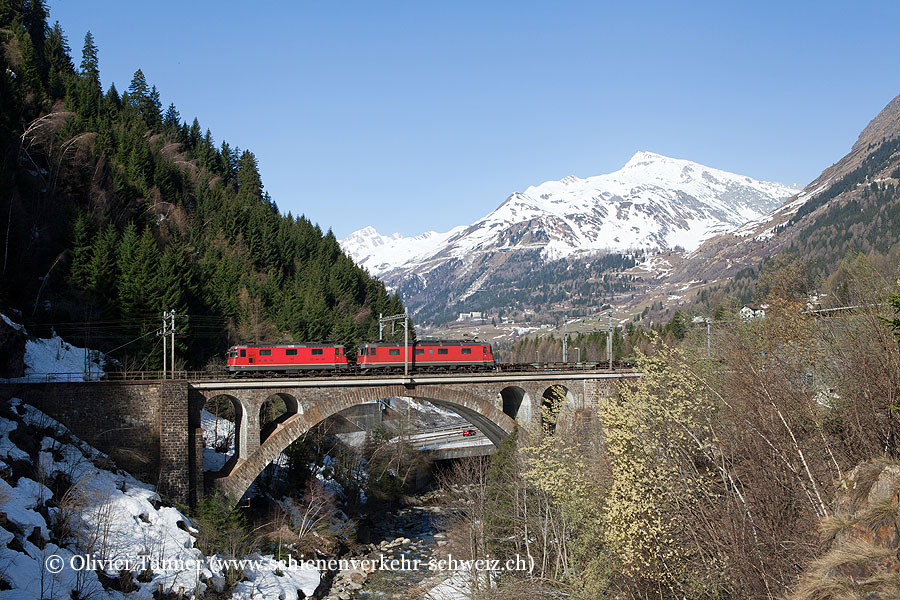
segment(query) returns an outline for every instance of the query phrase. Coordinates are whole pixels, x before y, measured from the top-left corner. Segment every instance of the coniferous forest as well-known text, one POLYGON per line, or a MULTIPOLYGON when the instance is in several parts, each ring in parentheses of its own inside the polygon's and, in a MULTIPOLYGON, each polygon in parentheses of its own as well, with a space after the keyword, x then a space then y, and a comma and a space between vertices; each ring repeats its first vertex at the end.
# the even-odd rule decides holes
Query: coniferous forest
POLYGON ((19 311, 35 333, 52 326, 69 340, 102 349, 130 368, 159 368, 158 330, 163 310, 177 311, 177 356, 189 368, 201 367, 236 340, 334 340, 353 348, 359 340, 377 335, 377 314, 403 312, 401 302, 342 252, 334 235, 300 215, 282 214, 264 189, 254 152, 219 140, 194 117, 189 124, 173 104, 162 107, 159 90, 137 68, 126 90, 101 81, 101 49, 89 31, 84 39, 80 65, 73 62, 70 43, 59 23, 50 24, 44 0, 0 0, 0 203, 2 250, 0 269, 0 306, 19 311))

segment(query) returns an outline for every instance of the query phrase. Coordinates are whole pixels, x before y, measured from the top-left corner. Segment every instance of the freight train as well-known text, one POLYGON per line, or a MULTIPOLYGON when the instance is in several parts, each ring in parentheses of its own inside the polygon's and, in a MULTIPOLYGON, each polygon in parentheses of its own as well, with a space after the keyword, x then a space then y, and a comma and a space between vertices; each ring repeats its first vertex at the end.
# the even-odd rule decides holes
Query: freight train
MULTIPOLYGON (((379 371, 402 371, 404 367, 404 345, 393 342, 372 342, 359 346, 355 363, 348 359, 343 345, 323 343, 250 344, 231 347, 227 354, 227 371, 234 374, 243 373, 274 373, 297 374, 304 372, 329 372, 355 370, 372 372, 379 371)), ((418 341, 408 345, 406 361, 410 369, 417 371, 462 370, 487 370, 496 367, 491 345, 469 340, 459 341, 418 341)))

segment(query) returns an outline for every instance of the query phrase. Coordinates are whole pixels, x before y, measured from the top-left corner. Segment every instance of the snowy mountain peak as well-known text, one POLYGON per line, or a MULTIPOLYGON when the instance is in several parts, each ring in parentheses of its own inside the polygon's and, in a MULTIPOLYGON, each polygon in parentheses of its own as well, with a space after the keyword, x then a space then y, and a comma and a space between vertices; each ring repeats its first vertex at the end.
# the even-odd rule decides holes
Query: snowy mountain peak
MULTIPOLYGON (((656 163, 673 162, 678 161, 678 159, 674 159, 660 154, 646 151, 638 151, 629 159, 623 167, 623 170, 631 168, 642 167, 656 163)), ((684 163, 689 161, 680 161, 684 163)))

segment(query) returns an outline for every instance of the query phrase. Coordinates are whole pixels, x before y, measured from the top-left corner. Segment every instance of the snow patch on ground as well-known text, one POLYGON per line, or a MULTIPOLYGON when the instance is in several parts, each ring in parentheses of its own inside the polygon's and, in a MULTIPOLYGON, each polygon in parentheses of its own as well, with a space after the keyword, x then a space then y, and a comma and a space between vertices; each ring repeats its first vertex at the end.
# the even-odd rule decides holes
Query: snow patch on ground
POLYGON ((423 598, 426 600, 469 600, 471 597, 471 587, 472 579, 471 574, 465 571, 456 571, 452 575, 442 582, 428 591, 423 598))
MULTIPOLYGON (((102 365, 106 363, 108 357, 97 351, 73 346, 54 333, 50 338, 27 338, 24 358, 25 368, 25 377, 11 379, 8 381, 49 380, 99 380, 105 375, 102 365), (89 363, 90 373, 85 369, 89 363)), ((12 321, 4 315, 0 315, 7 324, 20 331, 26 331, 23 326, 12 321)))

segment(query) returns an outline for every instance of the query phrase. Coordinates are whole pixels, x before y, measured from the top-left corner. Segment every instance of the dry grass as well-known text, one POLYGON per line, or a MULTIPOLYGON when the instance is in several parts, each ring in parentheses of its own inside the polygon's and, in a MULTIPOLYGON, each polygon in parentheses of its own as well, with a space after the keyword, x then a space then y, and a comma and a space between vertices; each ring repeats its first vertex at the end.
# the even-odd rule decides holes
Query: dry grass
POLYGON ((880 563, 896 557, 895 550, 860 542, 849 542, 841 547, 833 550, 815 562, 790 596, 791 600, 852 600, 864 598, 866 593, 876 589, 882 592, 893 588, 900 581, 894 573, 875 573, 872 577, 865 580, 855 581, 849 577, 835 577, 831 570, 843 565, 869 566, 876 569, 880 563))
POLYGON ((900 466, 900 461, 888 459, 878 459, 862 463, 856 470, 852 482, 852 489, 848 490, 854 506, 851 508, 855 509, 860 503, 866 499, 885 468, 893 466, 900 466))
POLYGON ((877 528, 900 519, 900 506, 895 504, 890 500, 870 505, 853 521, 871 528, 877 528))
POLYGON ((831 515, 823 518, 819 523, 820 534, 822 543, 826 545, 832 543, 837 536, 853 524, 853 521, 843 519, 835 515, 831 515))

